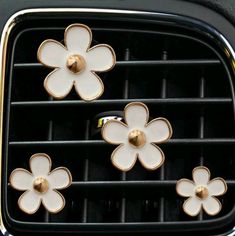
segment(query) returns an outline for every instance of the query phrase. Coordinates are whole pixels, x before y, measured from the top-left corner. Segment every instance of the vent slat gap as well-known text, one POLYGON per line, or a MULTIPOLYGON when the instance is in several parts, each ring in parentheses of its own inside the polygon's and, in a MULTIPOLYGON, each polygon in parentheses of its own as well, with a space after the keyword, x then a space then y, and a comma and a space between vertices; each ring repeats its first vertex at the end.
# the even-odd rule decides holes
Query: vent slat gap
MULTIPOLYGON (((124 99, 128 99, 129 95, 129 70, 127 69, 125 73, 124 87, 123 92, 123 97, 124 99)), ((126 198, 124 197, 122 197, 121 202, 120 216, 120 220, 122 223, 125 222, 126 214, 126 198)), ((128 47, 125 51, 124 59, 125 61, 129 61, 130 59, 130 52, 128 47)), ((122 172, 121 176, 121 180, 124 181, 126 181, 126 173, 124 172, 122 172)))
MULTIPOLYGON (((53 121, 51 118, 48 123, 48 131, 47 140, 49 141, 53 141, 53 121)), ((46 222, 50 222, 50 213, 46 210, 45 209, 44 221, 46 222)), ((53 99, 50 95, 49 100, 50 101, 54 100, 53 99)))
MULTIPOLYGON (((200 116, 199 121, 199 138, 202 139, 204 138, 204 107, 202 107, 200 116)), ((205 80, 202 74, 200 81, 199 92, 199 97, 203 99, 205 96, 205 80)), ((203 147, 200 147, 200 154, 199 165, 203 166, 204 164, 204 158, 203 147)), ((203 219, 203 211, 202 211, 199 213, 198 220, 202 221, 203 219)))
MULTIPOLYGON (((88 181, 89 169, 89 162, 88 158, 85 158, 84 163, 84 168, 83 166, 84 172, 83 180, 86 182, 88 181)), ((85 223, 87 222, 87 207, 88 199, 86 198, 85 197, 83 202, 82 217, 82 222, 85 223)), ((89 140, 90 123, 90 120, 87 120, 86 123, 85 136, 85 140, 89 140)), ((87 152, 86 155, 88 156, 87 152)), ((87 151, 88 153, 88 150, 87 151)))
MULTIPOLYGON (((161 94, 161 98, 164 99, 166 98, 167 94, 167 84, 166 75, 166 71, 164 71, 164 74, 162 79, 161 94)), ((164 222, 164 206, 165 202, 163 197, 160 198, 159 215, 159 220, 160 222, 164 222)), ((160 171, 160 180, 163 181, 164 181, 165 177, 165 167, 166 166, 162 165, 160 171)), ((162 56, 162 60, 164 61, 168 59, 167 51, 163 51, 162 56)))

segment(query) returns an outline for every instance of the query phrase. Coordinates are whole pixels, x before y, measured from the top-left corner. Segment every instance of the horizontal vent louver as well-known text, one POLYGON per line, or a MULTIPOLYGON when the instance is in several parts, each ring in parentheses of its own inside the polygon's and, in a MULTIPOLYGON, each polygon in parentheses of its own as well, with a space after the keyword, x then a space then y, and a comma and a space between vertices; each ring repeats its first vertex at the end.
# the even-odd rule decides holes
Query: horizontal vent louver
POLYGON ((13 231, 30 232, 108 232, 112 231, 155 232, 177 230, 181 232, 189 228, 193 231, 224 224, 220 217, 231 215, 234 200, 232 193, 235 187, 234 172, 235 164, 233 155, 235 141, 233 133, 234 121, 233 101, 231 94, 232 88, 229 82, 230 76, 223 58, 213 47, 213 43, 193 32, 159 23, 146 23, 143 19, 134 23, 130 20, 124 23, 117 19, 108 21, 101 17, 87 17, 63 18, 58 15, 50 21, 35 17, 31 19, 30 24, 27 20, 19 25, 10 37, 11 43, 8 49, 7 71, 5 93, 4 122, 5 122, 4 159, 4 216, 13 231), (99 100, 88 103, 80 100, 74 91, 62 101, 54 100, 47 94, 43 87, 43 80, 50 70, 37 62, 36 57, 37 48, 44 39, 52 38, 62 42, 64 28, 74 22, 88 24, 93 30, 93 45, 101 42, 112 45, 117 55, 117 64, 113 70, 101 76, 105 85, 105 93, 99 100), (104 142, 99 135, 94 138, 91 131, 95 115, 112 110, 123 110, 124 106, 131 101, 141 101, 148 105, 152 117, 164 116, 171 122, 174 132, 172 139, 161 146, 166 156, 165 164, 156 171, 150 172, 144 169, 138 163, 130 172, 122 173, 111 166, 110 155, 114 147, 104 142), (35 215, 27 216, 18 209, 17 200, 20 194, 8 186, 8 178, 11 171, 17 167, 28 168, 28 158, 36 152, 45 152, 53 158, 54 167, 63 166, 69 168, 73 175, 73 182, 69 189, 63 191, 66 201, 65 209, 57 215, 48 214, 42 207, 35 215), (176 181, 181 178, 191 178, 191 170, 198 165, 204 165, 211 169, 212 177, 221 176, 227 180, 229 189, 228 193, 222 198, 223 209, 217 217, 210 217, 202 214, 198 217, 192 218, 185 215, 182 210, 183 199, 176 194, 175 189, 176 181))

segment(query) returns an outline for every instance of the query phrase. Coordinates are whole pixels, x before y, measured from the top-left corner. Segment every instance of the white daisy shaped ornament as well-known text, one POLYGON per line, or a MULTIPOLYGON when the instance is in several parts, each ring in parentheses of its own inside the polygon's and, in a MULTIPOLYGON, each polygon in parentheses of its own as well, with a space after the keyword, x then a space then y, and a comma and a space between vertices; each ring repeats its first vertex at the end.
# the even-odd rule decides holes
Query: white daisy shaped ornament
POLYGON ((21 191, 25 191, 18 200, 18 204, 20 209, 24 212, 28 214, 34 214, 39 208, 42 203, 45 208, 51 213, 58 213, 64 208, 65 204, 65 200, 61 193, 56 190, 64 189, 71 185, 72 179, 70 171, 64 167, 59 167, 51 171, 51 160, 49 156, 43 153, 38 153, 31 156, 29 161, 31 172, 21 168, 18 168, 13 171, 10 176, 10 185, 15 189, 21 191))
POLYGON ((95 72, 102 72, 110 70, 114 67, 116 60, 115 53, 111 46, 104 44, 100 44, 90 48, 92 37, 92 32, 88 26, 81 24, 72 24, 65 29, 64 40, 65 46, 59 42, 51 39, 45 40, 39 47, 37 55, 39 61, 46 66, 52 68, 56 68, 44 79, 44 86, 47 92, 56 99, 61 99, 68 95, 74 85, 77 94, 84 100, 89 101, 99 98, 103 94, 104 88, 103 82, 95 72))
POLYGON ((179 195, 185 197, 189 197, 185 201, 183 205, 183 209, 185 213, 191 216, 195 216, 199 214, 202 209, 209 215, 213 216, 217 214, 221 211, 222 207, 221 202, 214 196, 220 196, 226 193, 227 189, 227 185, 224 179, 220 178, 220 177, 210 180, 210 173, 209 169, 203 166, 200 166, 193 169, 192 173, 193 181, 186 179, 182 179, 177 182, 176 186, 176 190, 179 195))
POLYGON ((117 120, 110 120, 103 125, 102 131, 102 135, 104 140, 109 143, 114 144, 120 144, 113 152, 111 156, 111 160, 114 166, 123 171, 127 171, 131 169, 134 165, 138 158, 140 162, 146 169, 154 170, 160 167, 164 162, 165 157, 163 152, 155 143, 159 144, 166 141, 171 138, 172 134, 172 129, 170 123, 164 118, 158 118, 151 120, 148 124, 149 116, 149 111, 146 105, 142 103, 138 102, 134 102, 127 105, 124 110, 124 115, 125 123, 117 120))

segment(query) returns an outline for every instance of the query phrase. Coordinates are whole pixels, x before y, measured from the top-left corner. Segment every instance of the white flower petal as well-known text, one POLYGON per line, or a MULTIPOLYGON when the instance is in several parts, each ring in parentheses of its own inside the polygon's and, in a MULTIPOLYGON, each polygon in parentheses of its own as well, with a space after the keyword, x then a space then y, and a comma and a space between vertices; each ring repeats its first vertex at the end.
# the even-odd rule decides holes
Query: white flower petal
POLYGON ((222 207, 221 203, 220 202, 217 198, 213 197, 210 197, 209 195, 209 197, 205 199, 202 203, 203 204, 203 208, 208 215, 213 215, 211 216, 218 214, 220 211, 222 207))
POLYGON ((100 72, 110 70, 114 65, 116 61, 115 53, 113 49, 108 45, 103 44, 99 44, 91 48, 86 55, 86 61, 87 65, 91 71, 96 71, 100 72))
POLYGON ((92 33, 90 29, 90 28, 85 25, 81 24, 73 24, 66 28, 65 32, 64 41, 65 39, 65 44, 70 52, 73 54, 77 54, 76 53, 83 55, 87 51, 90 46, 90 45, 92 38, 92 33))
POLYGON ((49 174, 48 179, 48 180, 52 189, 62 189, 67 187, 71 184, 72 178, 70 171, 66 168, 64 167, 60 167, 55 169, 49 174))
POLYGON ((194 216, 198 215, 201 209, 202 204, 200 200, 195 197, 191 197, 189 198, 185 201, 183 205, 183 209, 187 215, 194 216))
POLYGON ((153 144, 145 144, 144 148, 138 149, 138 156, 139 160, 144 167, 151 170, 154 170, 158 168, 164 163, 164 158, 165 160, 164 154, 160 148, 153 144))
POLYGON ((61 67, 65 66, 67 55, 67 51, 65 47, 60 43, 54 40, 45 40, 40 46, 38 50, 37 56, 39 61, 45 65, 51 67, 61 67))
POLYGON ((53 71, 45 78, 44 82, 44 86, 46 90, 49 94, 55 98, 60 99, 61 99, 68 95, 68 94, 71 90, 73 86, 73 74, 68 71, 64 69, 57 69, 53 71))
POLYGON ((27 190, 31 189, 33 180, 33 175, 32 177, 31 173, 26 170, 21 168, 18 168, 13 171, 12 172, 9 179, 11 186, 18 190, 27 190))
POLYGON ((39 209, 41 202, 41 200, 40 195, 33 191, 27 191, 21 195, 18 201, 18 204, 21 210, 29 214, 33 214, 34 213, 39 209))
POLYGON ((170 124, 169 121, 164 118, 157 118, 149 122, 146 128, 146 133, 149 142, 159 143, 168 140, 172 135, 172 129, 170 124))
POLYGON ((105 123, 102 129, 102 135, 103 139, 109 143, 115 144, 126 143, 128 135, 128 130, 127 126, 123 123, 119 121, 115 120, 109 120, 109 121, 105 123))
POLYGON ((207 185, 210 179, 210 173, 209 169, 203 166, 199 166, 199 167, 194 168, 192 173, 193 177, 193 179, 196 185, 207 185))
POLYGON ((98 75, 87 70, 82 73, 78 75, 75 79, 76 79, 75 83, 75 87, 76 91, 83 100, 90 101, 96 99, 102 95, 104 90, 104 86, 102 81, 101 80, 98 75))
POLYGON ((34 176, 34 177, 43 176, 47 176, 50 171, 51 167, 51 160, 49 156, 43 153, 39 153, 32 155, 29 162, 30 164, 30 168, 34 176))
POLYGON ((134 165, 137 159, 137 155, 135 150, 128 145, 125 145, 121 144, 114 150, 111 156, 111 160, 114 166, 123 171, 127 171, 131 169, 134 165))
POLYGON ((213 179, 209 182, 207 187, 209 192, 209 195, 214 196, 219 196, 224 194, 227 190, 227 185, 224 179, 220 178, 216 178, 214 179, 213 179))
POLYGON ((195 184, 190 180, 186 179, 182 179, 178 181, 177 180, 176 189, 177 193, 181 196, 186 197, 191 197, 195 195, 195 184))
POLYGON ((42 202, 44 206, 49 212, 53 213, 57 213, 63 209, 65 205, 65 200, 61 193, 60 193, 55 190, 49 190, 49 191, 44 194, 43 194, 42 198, 42 202))
POLYGON ((127 104, 124 110, 126 123, 127 123, 129 127, 134 129, 134 128, 138 129, 139 128, 143 129, 143 127, 147 124, 149 117, 149 112, 147 107, 145 104, 138 102, 134 102, 127 104))

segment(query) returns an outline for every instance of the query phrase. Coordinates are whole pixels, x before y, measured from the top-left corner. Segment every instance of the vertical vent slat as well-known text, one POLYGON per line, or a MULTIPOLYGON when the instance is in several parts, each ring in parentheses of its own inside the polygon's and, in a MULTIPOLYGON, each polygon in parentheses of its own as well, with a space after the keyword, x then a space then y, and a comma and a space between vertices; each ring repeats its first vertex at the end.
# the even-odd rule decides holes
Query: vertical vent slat
MULTIPOLYGON (((123 99, 128 99, 129 97, 129 72, 128 68, 125 72, 124 86, 123 91, 123 99)), ((124 223, 125 222, 126 214, 126 198, 124 197, 122 197, 121 202, 121 203, 120 222, 124 223)), ((130 59, 130 52, 129 48, 126 48, 125 51, 124 55, 124 59, 125 61, 129 61, 130 59)), ((126 174, 124 171, 121 175, 121 180, 124 181, 126 180, 126 174)))

